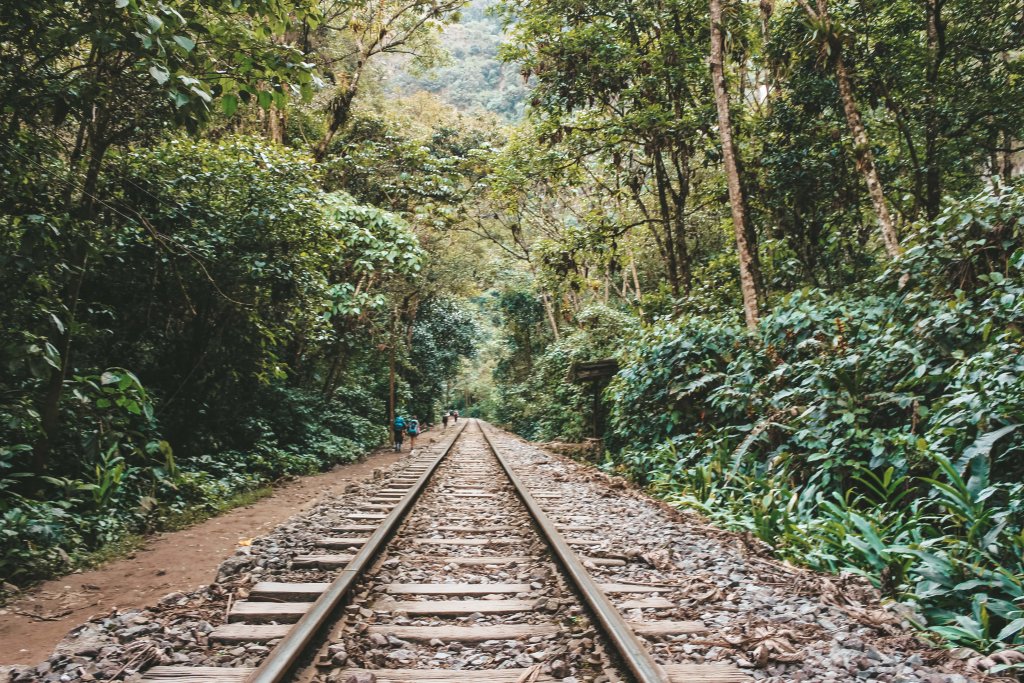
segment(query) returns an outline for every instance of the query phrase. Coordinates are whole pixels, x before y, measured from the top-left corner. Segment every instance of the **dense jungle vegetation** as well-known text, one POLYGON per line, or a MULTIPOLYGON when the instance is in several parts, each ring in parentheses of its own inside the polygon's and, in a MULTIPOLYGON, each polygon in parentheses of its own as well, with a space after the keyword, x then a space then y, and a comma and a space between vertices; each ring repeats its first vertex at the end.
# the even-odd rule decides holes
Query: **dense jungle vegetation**
POLYGON ((30 1, 0 7, 0 471, 0 578, 20 584, 88 562, 90 553, 135 533, 177 524, 283 476, 314 472, 351 459, 386 440, 392 409, 432 421, 442 407, 455 406, 543 441, 602 437, 601 463, 669 501, 769 543, 779 555, 826 571, 854 571, 911 608, 927 636, 984 652, 1024 648, 1024 270, 1024 0, 409 0, 30 1), (600 383, 575 382, 577 364, 613 358, 619 371, 600 383))

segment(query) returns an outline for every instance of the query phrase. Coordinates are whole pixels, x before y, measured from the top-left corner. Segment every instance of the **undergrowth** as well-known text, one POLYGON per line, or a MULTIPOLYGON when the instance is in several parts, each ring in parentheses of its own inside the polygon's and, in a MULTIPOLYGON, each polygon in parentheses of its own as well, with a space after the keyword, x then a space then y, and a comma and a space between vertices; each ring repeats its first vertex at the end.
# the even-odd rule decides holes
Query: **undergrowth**
MULTIPOLYGON (((0 448, 0 580, 22 586, 122 555, 139 534, 185 527, 234 507, 250 504, 270 493, 269 485, 283 477, 313 474, 339 463, 350 462, 383 441, 383 428, 336 406, 318 407, 317 402, 292 390, 275 391, 274 396, 287 403, 287 409, 275 405, 276 414, 267 412, 242 427, 256 439, 251 448, 195 457, 178 462, 169 447, 158 439, 139 447, 137 457, 126 457, 113 450, 99 459, 93 470, 78 477, 35 476, 14 470, 12 448, 0 448)), ((124 451, 124 440, 114 443, 124 451)))
MULTIPOLYGON (((1019 187, 984 193, 950 207, 936 222, 919 226, 905 255, 874 282, 836 294, 813 289, 797 290, 777 303, 752 334, 731 317, 694 313, 656 322, 622 358, 623 367, 604 396, 611 407, 608 468, 630 475, 673 504, 694 508, 730 528, 748 531, 775 547, 780 555, 821 570, 860 572, 891 598, 915 604, 925 628, 954 644, 986 651, 1024 647, 1024 429, 1024 191, 1019 187)), ((689 301, 689 311, 701 311, 700 301, 689 301)))

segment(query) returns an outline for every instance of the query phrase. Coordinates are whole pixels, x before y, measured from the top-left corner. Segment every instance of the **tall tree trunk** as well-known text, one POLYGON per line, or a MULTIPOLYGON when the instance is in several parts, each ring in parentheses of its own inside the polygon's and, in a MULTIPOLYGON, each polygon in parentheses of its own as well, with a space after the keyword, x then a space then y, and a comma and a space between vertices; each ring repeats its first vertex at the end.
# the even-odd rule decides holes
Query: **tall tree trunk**
POLYGON ((677 246, 674 239, 671 210, 669 206, 667 192, 667 175, 662 160, 662 150, 658 149, 654 152, 652 160, 655 171, 655 178, 660 214, 660 222, 664 232, 664 242, 667 259, 669 283, 674 296, 678 297, 681 292, 681 280, 677 246))
POLYGON ((945 30, 941 18, 942 0, 927 0, 925 4, 927 19, 927 38, 928 60, 925 97, 926 104, 925 127, 925 206, 927 219, 934 220, 941 210, 942 174, 939 152, 942 144, 940 114, 937 101, 941 66, 946 54, 945 41, 945 30))
POLYGON ((853 138, 856 164, 864 178, 887 253, 891 258, 895 258, 902 252, 892 218, 887 206, 881 181, 876 168, 869 140, 854 95, 851 80, 840 51, 836 55, 835 68, 840 94, 849 129, 853 138))
POLYGON ((284 144, 285 140, 285 134, 286 113, 284 109, 279 109, 276 105, 272 105, 267 112, 267 130, 269 139, 278 144, 284 144))
POLYGON ((902 252, 892 218, 885 199, 883 187, 877 171, 869 138, 865 129, 853 89, 852 78, 846 65, 841 44, 833 32, 827 4, 827 0, 817 0, 817 12, 805 0, 797 0, 811 19, 823 25, 834 60, 834 67, 840 96, 848 126, 853 139, 856 164, 865 181, 887 253, 891 258, 895 258, 902 252))
MULTIPOLYGON (((87 233, 77 239, 71 270, 74 274, 74 279, 67 287, 63 303, 68 316, 54 346, 58 348, 60 356, 60 366, 51 370, 39 411, 41 434, 33 447, 34 467, 40 472, 46 470, 54 446, 58 439, 60 427, 60 405, 62 400, 64 384, 71 367, 72 344, 82 286, 87 271, 89 254, 91 247, 87 233)), ((79 201, 77 213, 85 225, 85 232, 96 214, 96 193, 103 160, 109 144, 105 138, 109 122, 106 111, 95 109, 90 132, 90 155, 79 201)))
POLYGON ((335 135, 343 128, 350 118, 352 105, 358 91, 358 87, 362 73, 363 61, 360 60, 348 83, 344 85, 331 101, 328 109, 330 116, 327 129, 323 137, 314 149, 314 156, 317 161, 321 161, 326 157, 329 146, 335 135))
MULTIPOLYGON (((542 291, 541 296, 543 307, 545 311, 547 320, 551 328, 554 339, 556 342, 560 340, 560 334, 553 308, 550 298, 547 293, 542 291)), ((531 263, 530 268, 531 273, 536 277, 536 272, 531 263)))
POLYGON ((630 252, 630 269, 632 277, 636 299, 639 301, 642 295, 640 283, 636 266, 635 258, 631 247, 630 252))
POLYGON ((1001 176, 1004 184, 1008 184, 1012 181, 1013 175, 1013 151, 1012 146, 1013 137, 1009 131, 1003 131, 1002 135, 1003 141, 1001 158, 1002 162, 1001 167, 1001 176))
POLYGON ((686 240, 687 232, 686 210, 690 192, 690 180, 689 153, 685 147, 678 147, 673 150, 671 157, 677 181, 676 185, 669 184, 670 192, 675 209, 673 225, 674 229, 674 238, 681 266, 681 275, 684 291, 689 295, 692 285, 692 271, 690 255, 686 240))
POLYGON ((745 318, 748 328, 755 329, 759 319, 759 306, 763 296, 759 283, 760 277, 756 243, 748 226, 748 211, 738 163, 737 152, 732 135, 731 113, 725 77, 723 52, 724 46, 721 0, 710 0, 711 37, 710 56, 710 66, 719 125, 719 134, 722 148, 739 262, 741 288, 745 318))

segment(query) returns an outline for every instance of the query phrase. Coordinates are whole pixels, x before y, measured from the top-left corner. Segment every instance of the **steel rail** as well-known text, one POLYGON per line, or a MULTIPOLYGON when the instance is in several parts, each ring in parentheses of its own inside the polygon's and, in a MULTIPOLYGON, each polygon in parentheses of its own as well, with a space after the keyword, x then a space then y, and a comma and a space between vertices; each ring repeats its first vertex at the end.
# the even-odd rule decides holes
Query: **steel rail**
POLYGON ((480 428, 486 441, 547 541, 554 555, 599 623, 602 630, 638 683, 670 683, 670 678, 635 635, 632 629, 587 570, 551 520, 532 496, 524 483, 513 470, 508 462, 496 447, 481 424, 480 428))
POLYGON ((454 435, 442 452, 431 461, 421 476, 384 519, 366 542, 321 596, 301 618, 258 668, 246 679, 246 683, 279 683, 288 677, 312 642, 341 606, 363 574, 367 571, 403 521, 441 462, 450 452, 467 425, 468 421, 454 435))

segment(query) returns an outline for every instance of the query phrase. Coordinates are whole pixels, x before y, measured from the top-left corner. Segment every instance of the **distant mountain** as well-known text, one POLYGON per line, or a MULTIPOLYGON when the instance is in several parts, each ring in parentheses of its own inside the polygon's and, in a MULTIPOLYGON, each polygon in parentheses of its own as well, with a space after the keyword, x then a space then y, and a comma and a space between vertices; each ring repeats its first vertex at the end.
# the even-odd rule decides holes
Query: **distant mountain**
POLYGON ((394 60, 390 66, 389 89, 401 95, 408 95, 424 90, 435 94, 462 111, 484 110, 496 113, 511 121, 521 117, 528 88, 514 66, 503 64, 497 56, 502 39, 501 20, 487 11, 496 0, 473 0, 462 13, 462 22, 446 28, 441 38, 442 47, 452 56, 448 64, 432 69, 425 74, 412 74, 406 67, 407 62, 394 60))

